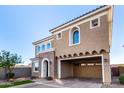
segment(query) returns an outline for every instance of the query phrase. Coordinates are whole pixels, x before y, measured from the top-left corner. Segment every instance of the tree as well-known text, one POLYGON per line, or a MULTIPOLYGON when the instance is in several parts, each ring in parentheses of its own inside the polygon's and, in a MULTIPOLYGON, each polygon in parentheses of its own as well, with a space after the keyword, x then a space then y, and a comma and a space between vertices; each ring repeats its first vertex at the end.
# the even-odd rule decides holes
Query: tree
POLYGON ((16 54, 11 54, 10 52, 3 50, 2 52, 1 50, 0 57, 0 68, 4 68, 7 75, 7 73, 12 73, 12 71, 16 64, 23 62, 22 61, 22 60, 21 56, 19 56, 16 54))

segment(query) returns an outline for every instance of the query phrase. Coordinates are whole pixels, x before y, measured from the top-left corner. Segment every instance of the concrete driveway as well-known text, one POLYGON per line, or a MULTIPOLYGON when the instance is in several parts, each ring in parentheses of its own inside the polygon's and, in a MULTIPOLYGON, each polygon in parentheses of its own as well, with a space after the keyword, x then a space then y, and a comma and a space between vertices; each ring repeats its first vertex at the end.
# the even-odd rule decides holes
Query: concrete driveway
POLYGON ((37 79, 33 80, 35 82, 33 83, 24 85, 16 86, 18 88, 100 88, 102 85, 99 81, 98 79, 91 79, 93 80, 89 79, 69 79, 55 80, 49 80, 49 81, 45 79, 37 79))
POLYGON ((34 83, 27 84, 18 86, 15 86, 15 88, 102 88, 100 87, 107 88, 124 88, 124 85, 120 84, 118 80, 118 77, 114 77, 113 79, 112 77, 112 84, 109 86, 102 86, 102 84, 99 79, 76 79, 78 78, 74 79, 69 79, 55 80, 38 79, 34 79, 34 81, 33 79, 34 83))

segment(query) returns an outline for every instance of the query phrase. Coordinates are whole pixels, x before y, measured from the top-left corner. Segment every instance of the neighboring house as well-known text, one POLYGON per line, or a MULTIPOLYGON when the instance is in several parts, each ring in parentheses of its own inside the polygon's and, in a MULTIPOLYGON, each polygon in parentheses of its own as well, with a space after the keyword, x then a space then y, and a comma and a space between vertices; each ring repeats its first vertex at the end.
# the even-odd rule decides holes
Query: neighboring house
POLYGON ((121 64, 112 64, 110 65, 111 69, 111 75, 112 77, 119 76, 120 75, 119 70, 119 65, 121 64))
POLYGON ((110 58, 110 56, 109 56, 112 38, 112 26, 113 6, 102 6, 98 8, 69 21, 69 22, 63 24, 57 27, 50 30, 51 34, 51 36, 45 38, 32 43, 35 47, 35 57, 31 58, 32 62, 32 76, 37 77, 44 78, 49 77, 62 79, 60 78, 68 78, 72 77, 81 78, 100 78, 101 82, 105 84, 110 84, 111 82, 110 58))
POLYGON ((111 64, 111 75, 113 76, 117 76, 124 75, 124 64, 111 64))

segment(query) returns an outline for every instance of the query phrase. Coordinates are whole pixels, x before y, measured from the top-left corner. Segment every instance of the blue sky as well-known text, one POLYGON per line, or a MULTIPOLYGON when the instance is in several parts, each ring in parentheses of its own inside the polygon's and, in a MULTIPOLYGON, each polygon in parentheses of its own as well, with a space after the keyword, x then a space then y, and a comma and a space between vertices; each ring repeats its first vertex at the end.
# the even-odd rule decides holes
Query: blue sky
MULTIPOLYGON (((33 57, 34 57, 34 51, 33 47, 32 42, 43 38, 50 35, 50 34, 49 30, 67 21, 83 14, 99 6, 85 6, 87 5, 78 6, 74 5, 76 6, 0 6, 0 50, 5 50, 21 55, 26 64, 27 63, 31 62, 28 60, 33 57)), ((111 64, 113 64, 124 63, 124 47, 121 46, 124 44, 124 14, 123 9, 124 11, 124 6, 115 6, 114 8, 113 27, 113 34, 111 52, 111 64)))

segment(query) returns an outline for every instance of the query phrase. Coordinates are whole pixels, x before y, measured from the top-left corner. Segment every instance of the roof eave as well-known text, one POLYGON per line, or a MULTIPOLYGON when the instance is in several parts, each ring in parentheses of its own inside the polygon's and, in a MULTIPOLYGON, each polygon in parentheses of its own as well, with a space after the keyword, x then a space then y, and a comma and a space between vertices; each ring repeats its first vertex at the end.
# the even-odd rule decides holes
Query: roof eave
POLYGON ((66 23, 56 27, 50 30, 48 30, 52 33, 64 27, 74 23, 87 17, 92 15, 101 11, 103 11, 111 7, 112 6, 102 6, 104 7, 97 9, 99 10, 91 10, 93 11, 87 14, 86 12, 86 16, 84 13, 84 16, 82 16, 76 19, 71 19, 73 20, 66 23))
POLYGON ((39 40, 38 40, 34 42, 32 42, 33 45, 37 45, 38 44, 52 39, 53 37, 53 35, 50 36, 39 40))

